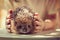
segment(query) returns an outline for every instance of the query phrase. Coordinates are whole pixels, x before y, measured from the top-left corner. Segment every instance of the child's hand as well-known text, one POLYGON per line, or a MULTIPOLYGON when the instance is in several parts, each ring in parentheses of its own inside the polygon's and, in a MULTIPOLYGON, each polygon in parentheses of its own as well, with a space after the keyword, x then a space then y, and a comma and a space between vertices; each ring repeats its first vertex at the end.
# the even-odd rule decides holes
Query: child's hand
POLYGON ((39 32, 43 30, 44 26, 44 22, 43 21, 40 17, 38 13, 35 13, 34 16, 34 20, 35 32, 39 32))

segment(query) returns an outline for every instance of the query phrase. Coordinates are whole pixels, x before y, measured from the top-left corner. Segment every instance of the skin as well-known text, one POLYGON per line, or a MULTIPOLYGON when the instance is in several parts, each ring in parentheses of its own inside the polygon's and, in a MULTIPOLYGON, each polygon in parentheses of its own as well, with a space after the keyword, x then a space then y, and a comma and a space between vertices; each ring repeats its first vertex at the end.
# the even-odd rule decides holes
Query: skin
MULTIPOLYGON (((56 25, 54 20, 52 20, 48 19, 51 21, 46 22, 41 19, 40 18, 39 14, 38 16, 34 16, 35 19, 37 19, 35 22, 36 25, 39 25, 35 27, 38 27, 37 29, 38 29, 40 28, 38 26, 43 25, 42 30, 54 30, 56 25), (44 24, 41 24, 42 23, 44 24)), ((46 20, 48 20, 47 18, 46 20)))
POLYGON ((35 13, 34 18, 35 22, 34 20, 35 27, 35 29, 36 27, 35 32, 39 32, 43 31, 44 26, 44 22, 40 17, 38 13, 35 13), (36 19, 36 20, 35 21, 35 19, 36 19))

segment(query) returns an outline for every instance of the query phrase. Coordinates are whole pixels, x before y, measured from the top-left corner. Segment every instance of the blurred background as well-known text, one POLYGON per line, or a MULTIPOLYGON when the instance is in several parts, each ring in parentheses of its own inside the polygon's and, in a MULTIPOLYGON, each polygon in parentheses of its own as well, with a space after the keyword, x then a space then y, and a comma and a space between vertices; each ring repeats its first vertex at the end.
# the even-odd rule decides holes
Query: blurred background
MULTIPOLYGON (((53 24, 56 23, 58 26, 60 23, 59 24, 60 20, 59 22, 60 18, 60 15, 59 17, 60 14, 59 15, 60 10, 60 0, 0 0, 0 27, 3 27, 5 26, 6 15, 8 14, 9 9, 13 9, 13 11, 16 7, 21 6, 26 6, 24 5, 28 6, 33 10, 38 13, 39 13, 41 20, 42 18, 45 22, 46 19, 50 19, 50 20, 54 21, 53 24), (4 26, 2 26, 2 25, 3 25, 4 26)), ((50 25, 51 25, 51 24, 50 23, 50 25)), ((48 26, 49 26, 49 25, 48 24, 48 26)))

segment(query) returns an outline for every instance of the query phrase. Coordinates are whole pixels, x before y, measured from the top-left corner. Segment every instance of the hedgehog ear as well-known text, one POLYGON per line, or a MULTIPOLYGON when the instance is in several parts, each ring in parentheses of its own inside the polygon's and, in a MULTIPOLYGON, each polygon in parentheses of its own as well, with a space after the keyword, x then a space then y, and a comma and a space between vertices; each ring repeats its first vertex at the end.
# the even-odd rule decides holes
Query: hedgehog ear
POLYGON ((11 9, 9 9, 9 14, 12 14, 13 12, 13 10, 11 9))

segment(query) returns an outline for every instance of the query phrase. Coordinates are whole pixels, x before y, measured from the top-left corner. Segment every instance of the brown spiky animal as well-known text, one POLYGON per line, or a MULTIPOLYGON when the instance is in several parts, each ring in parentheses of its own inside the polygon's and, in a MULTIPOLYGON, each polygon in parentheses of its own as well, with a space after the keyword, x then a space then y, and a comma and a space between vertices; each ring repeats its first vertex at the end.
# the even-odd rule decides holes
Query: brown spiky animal
POLYGON ((31 9, 25 6, 21 7, 16 8, 15 12, 14 10, 11 16, 12 17, 11 20, 11 32, 18 33, 25 33, 23 34, 32 33, 34 30, 34 26, 33 21, 34 23, 33 18, 34 12, 31 11, 31 9))
POLYGON ((31 12, 30 11, 27 7, 23 7, 21 8, 17 8, 16 12, 15 10, 16 13, 14 13, 13 18, 15 23, 14 26, 15 24, 15 29, 17 33, 30 33, 34 30, 33 19, 33 13, 31 12))

